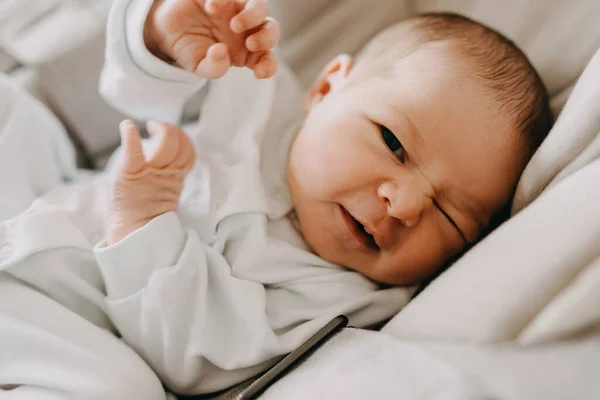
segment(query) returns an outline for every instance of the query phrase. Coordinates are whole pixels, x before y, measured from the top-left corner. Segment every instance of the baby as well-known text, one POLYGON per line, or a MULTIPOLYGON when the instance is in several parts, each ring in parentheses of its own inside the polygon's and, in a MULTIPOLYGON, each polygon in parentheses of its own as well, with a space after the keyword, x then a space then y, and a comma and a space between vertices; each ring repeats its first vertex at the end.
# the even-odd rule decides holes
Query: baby
POLYGON ((298 87, 285 68, 279 68, 272 49, 280 39, 277 22, 267 17, 266 1, 190 0, 116 0, 108 25, 107 61, 100 86, 105 97, 117 107, 139 119, 156 119, 146 126, 153 139, 143 142, 135 125, 127 120, 120 125, 123 147, 113 171, 114 181, 106 239, 94 249, 106 285, 109 315, 126 342, 144 357, 169 388, 179 393, 194 394, 216 391, 256 374, 293 349, 338 313, 347 314, 354 326, 370 326, 393 316, 407 303, 414 290, 407 287, 432 276, 450 260, 478 241, 508 206, 520 174, 553 123, 543 83, 521 51, 500 34, 469 19, 451 14, 430 14, 411 18, 387 29, 371 41, 356 59, 343 54, 330 61, 302 101, 298 87), (197 92, 204 96, 198 121, 185 126, 187 134, 177 127, 188 114, 197 92))

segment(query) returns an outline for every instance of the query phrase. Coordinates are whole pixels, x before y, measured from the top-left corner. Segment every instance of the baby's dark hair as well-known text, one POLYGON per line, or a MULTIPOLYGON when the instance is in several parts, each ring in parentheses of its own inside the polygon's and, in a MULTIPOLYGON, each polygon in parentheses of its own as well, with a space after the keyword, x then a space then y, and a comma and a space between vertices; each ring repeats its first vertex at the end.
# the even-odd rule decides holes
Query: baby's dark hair
POLYGON ((396 61, 407 56, 424 45, 440 42, 448 42, 471 63, 473 75, 482 82, 500 106, 501 110, 514 117, 515 126, 525 146, 525 156, 528 160, 546 137, 552 126, 554 118, 549 105, 549 95, 540 77, 523 52, 511 41, 498 32, 466 17, 452 13, 428 13, 409 18, 386 29, 370 41, 357 57, 358 63, 366 63, 382 69, 392 68, 396 61))

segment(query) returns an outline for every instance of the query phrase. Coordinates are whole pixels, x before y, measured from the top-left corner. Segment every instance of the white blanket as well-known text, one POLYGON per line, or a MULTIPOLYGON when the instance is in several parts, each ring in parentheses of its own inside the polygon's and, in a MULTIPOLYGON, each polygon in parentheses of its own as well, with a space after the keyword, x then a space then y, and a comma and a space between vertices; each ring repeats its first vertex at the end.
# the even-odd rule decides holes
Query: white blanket
POLYGON ((74 178, 77 173, 75 165, 75 153, 66 133, 54 115, 40 103, 28 96, 10 80, 0 73, 0 221, 18 214, 26 209, 34 199, 64 180, 74 178))
POLYGON ((436 342, 415 342, 401 341, 385 334, 347 328, 324 346, 289 375, 269 389, 261 398, 266 400, 329 399, 362 400, 366 399, 389 400, 405 399, 418 400, 483 400, 487 399, 522 400, 542 399, 547 400, 582 399, 600 399, 600 387, 597 383, 597 372, 600 368, 600 342, 598 338, 525 349, 513 344, 485 346, 436 342))
POLYGON ((331 399, 362 400, 369 399, 386 400, 407 399, 416 400, 423 399, 468 400, 492 399, 476 381, 451 364, 423 350, 418 344, 400 341, 386 334, 354 329, 345 329, 302 364, 291 374, 276 384, 263 395, 260 400, 280 400, 331 399))

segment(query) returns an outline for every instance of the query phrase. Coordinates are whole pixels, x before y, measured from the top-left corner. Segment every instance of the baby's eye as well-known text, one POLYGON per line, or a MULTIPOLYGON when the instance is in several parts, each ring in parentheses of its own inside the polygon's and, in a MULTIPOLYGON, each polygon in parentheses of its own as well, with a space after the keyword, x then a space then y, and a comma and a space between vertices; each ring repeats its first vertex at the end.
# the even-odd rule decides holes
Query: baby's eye
POLYGON ((387 147, 394 153, 401 163, 405 163, 405 152, 404 148, 400 142, 397 138, 389 129, 384 126, 380 126, 382 137, 387 147))

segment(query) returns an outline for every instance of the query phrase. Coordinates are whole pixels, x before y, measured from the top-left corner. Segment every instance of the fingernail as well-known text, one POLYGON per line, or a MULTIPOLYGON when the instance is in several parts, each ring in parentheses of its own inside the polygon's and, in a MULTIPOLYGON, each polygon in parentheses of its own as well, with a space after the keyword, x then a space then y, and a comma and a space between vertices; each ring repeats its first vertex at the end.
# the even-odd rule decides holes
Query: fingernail
POLYGON ((227 51, 219 49, 220 50, 215 53, 215 58, 220 61, 221 60, 223 60, 227 55, 227 51))
POLYGON ((233 31, 237 33, 241 33, 244 29, 243 23, 242 22, 238 20, 234 20, 231 27, 233 31))
POLYGON ((133 125, 134 125, 133 121, 129 120, 123 120, 119 125, 119 130, 121 133, 129 127, 133 125))
POLYGON ((260 68, 256 70, 256 74, 257 78, 261 79, 266 77, 267 75, 267 70, 263 68, 260 68))
POLYGON ((247 41, 247 45, 248 49, 252 51, 256 51, 258 47, 258 41, 255 39, 248 39, 247 41))
POLYGON ((158 129, 159 125, 156 121, 152 120, 151 120, 146 123, 146 126, 149 134, 151 134, 151 135, 158 129))

